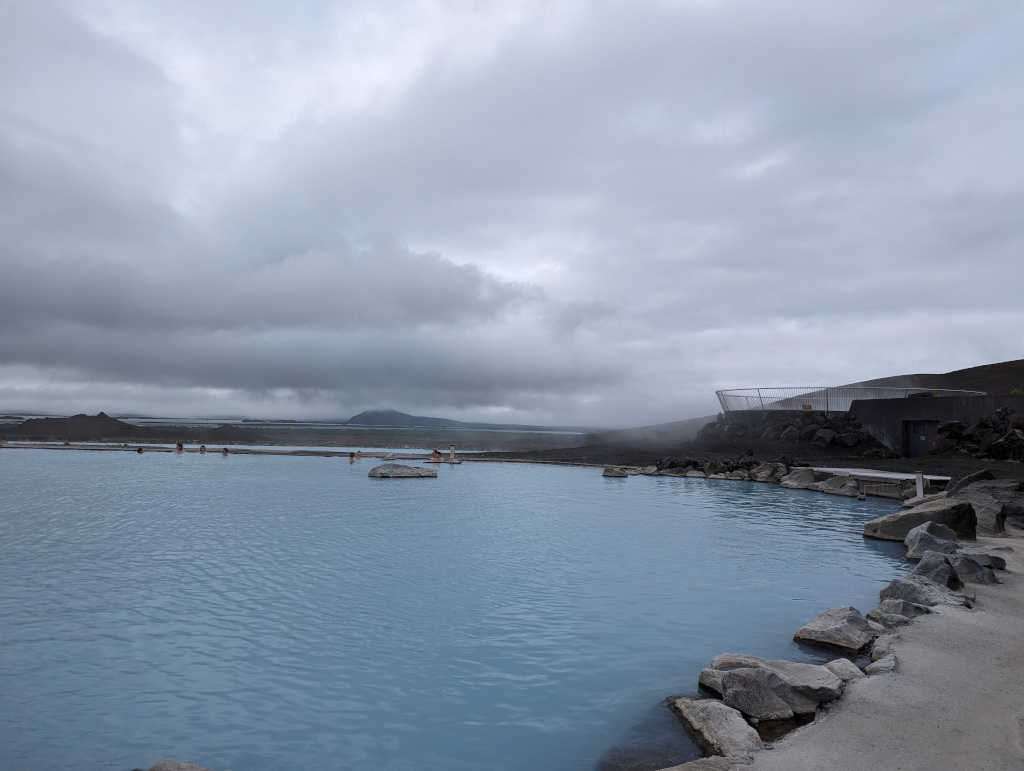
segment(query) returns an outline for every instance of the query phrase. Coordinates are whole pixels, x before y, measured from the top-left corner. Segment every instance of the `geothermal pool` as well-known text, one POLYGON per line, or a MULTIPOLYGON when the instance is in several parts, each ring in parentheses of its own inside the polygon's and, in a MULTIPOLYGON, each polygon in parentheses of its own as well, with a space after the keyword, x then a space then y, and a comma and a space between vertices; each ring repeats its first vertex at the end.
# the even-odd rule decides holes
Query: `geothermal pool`
POLYGON ((438 466, 438 479, 380 480, 365 476, 375 462, 325 458, 0 449, 0 767, 30 771, 59 768, 130 770, 166 757, 232 771, 265 771, 297 768, 591 771, 612 747, 652 745, 675 764, 698 755, 663 703, 667 695, 696 695, 698 671, 721 651, 814 660, 790 640, 794 631, 824 608, 847 603, 869 611, 882 584, 903 571, 901 545, 863 540, 862 523, 893 509, 893 503, 844 499, 761 484, 661 477, 601 478, 599 469, 484 463, 438 466))

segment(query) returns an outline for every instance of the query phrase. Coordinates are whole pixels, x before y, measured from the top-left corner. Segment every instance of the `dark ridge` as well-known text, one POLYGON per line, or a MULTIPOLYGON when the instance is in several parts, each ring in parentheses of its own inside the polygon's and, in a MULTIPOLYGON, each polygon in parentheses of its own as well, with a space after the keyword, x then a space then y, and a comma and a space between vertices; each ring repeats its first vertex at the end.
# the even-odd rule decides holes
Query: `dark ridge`
POLYGON ((1016 390, 1024 390, 1024 359, 1021 359, 963 369, 939 374, 910 374, 880 378, 849 384, 851 386, 903 387, 909 388, 926 387, 960 390, 976 390, 995 395, 1006 395, 1016 390))
POLYGON ((65 418, 36 418, 28 419, 19 424, 0 427, 0 436, 10 439, 49 441, 110 441, 145 440, 160 432, 156 430, 132 425, 110 417, 101 412, 94 416, 81 414, 65 418))
POLYGON ((33 441, 122 442, 168 443, 177 442, 223 444, 252 444, 271 443, 272 439, 253 430, 224 425, 214 429, 182 427, 157 428, 133 425, 110 417, 101 412, 94 416, 81 414, 65 418, 36 418, 26 420, 20 424, 0 426, 0 437, 11 440, 33 441))
POLYGON ((392 409, 385 410, 371 410, 362 412, 350 418, 345 424, 350 425, 400 427, 428 427, 432 428, 443 427, 459 427, 467 425, 462 422, 448 419, 409 415, 392 409))

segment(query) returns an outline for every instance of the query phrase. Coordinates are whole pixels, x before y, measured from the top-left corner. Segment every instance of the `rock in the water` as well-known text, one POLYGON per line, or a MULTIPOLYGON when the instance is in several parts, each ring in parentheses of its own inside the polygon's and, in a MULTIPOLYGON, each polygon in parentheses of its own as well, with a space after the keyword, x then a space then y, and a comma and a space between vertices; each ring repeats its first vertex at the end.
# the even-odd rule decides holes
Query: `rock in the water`
POLYGON ((725 672, 711 668, 703 668, 699 676, 699 685, 720 698, 723 692, 723 687, 722 678, 725 672))
POLYGON ((809 489, 822 492, 829 494, 850 497, 858 497, 860 493, 859 485, 853 478, 847 475, 837 475, 823 481, 815 483, 809 486, 809 489))
POLYGON ((763 658, 744 654, 738 654, 726 653, 717 655, 712 660, 712 668, 718 670, 745 667, 756 668, 767 663, 768 660, 763 658))
POLYGON ((437 478, 437 469, 414 467, 398 464, 390 463, 386 463, 373 467, 368 474, 369 477, 378 478, 437 478))
POLYGON ((144 771, 215 771, 205 767, 201 767, 197 765, 170 760, 165 759, 158 762, 144 771))
POLYGON ((850 606, 841 606, 824 611, 814 620, 798 630, 794 636, 795 641, 839 650, 851 653, 857 653, 868 645, 885 630, 882 626, 866 619, 857 609, 850 606))
MULTIPOLYGON (((815 702, 826 702, 840 697, 843 690, 843 682, 823 666, 782 660, 769 660, 758 657, 741 654, 721 654, 713 658, 712 668, 717 670, 738 667, 767 670, 776 673, 786 685, 792 688, 794 692, 815 702)), ((793 709, 799 713, 799 709, 793 709)))
POLYGON ((745 758, 755 751, 761 750, 764 746, 756 731, 745 721, 740 712, 714 699, 699 699, 679 698, 672 701, 671 706, 682 721, 687 731, 702 750, 707 753, 737 758, 745 758))
POLYGON ((621 468, 609 466, 603 469, 602 476, 607 477, 628 477, 628 473, 621 468))
POLYGON ((1005 559, 997 555, 991 554, 985 552, 967 551, 961 552, 962 555, 970 557, 984 567, 988 567, 994 570, 1006 570, 1006 563, 1005 559))
POLYGON ((777 462, 765 462, 759 464, 749 471, 751 479, 758 482, 763 482, 778 483, 787 475, 788 469, 785 464, 777 462))
POLYGON ((874 675, 895 672, 898 666, 897 658, 894 654, 890 654, 868 665, 865 669, 866 675, 874 675))
POLYGON ((764 670, 750 669, 739 669, 724 672, 722 678, 722 698, 724 703, 750 717, 759 720, 782 720, 794 718, 793 709, 758 677, 757 673, 765 674, 764 670))
POLYGON ((971 602, 961 595, 955 593, 929 579, 915 576, 904 578, 894 578, 889 585, 880 591, 880 599, 884 601, 888 599, 903 600, 915 604, 927 606, 934 606, 942 604, 957 605, 971 607, 971 602))
POLYGON ((910 532, 904 542, 907 547, 906 560, 911 561, 920 560, 926 552, 931 551, 947 554, 953 554, 963 549, 962 545, 954 541, 939 539, 918 527, 910 532))
POLYGON ((812 468, 801 467, 792 469, 789 473, 781 479, 781 487, 789 489, 806 489, 815 483, 814 474, 812 468))
POLYGON ((998 582, 992 569, 981 564, 970 555, 954 554, 947 557, 959 579, 965 583, 988 584, 994 584, 998 582))
POLYGON ((841 679, 845 684, 865 677, 865 673, 848 659, 844 658, 839 658, 822 665, 841 679))
MULTIPOLYGON (((816 702, 826 702, 841 697, 844 686, 842 680, 824 666, 780 660, 769 660, 761 667, 778 674, 786 684, 798 694, 816 702)), ((800 711, 794 706, 795 713, 800 711)))
POLYGON ((876 616, 890 614, 900 615, 908 618, 912 618, 922 615, 928 614, 934 612, 927 605, 919 604, 901 599, 883 599, 878 607, 867 614, 868 619, 876 620, 876 616))
POLYGON ((963 584, 947 556, 938 552, 925 552, 918 564, 908 577, 923 577, 954 591, 962 588, 963 584))
POLYGON ((976 518, 973 507, 967 502, 947 498, 932 501, 910 509, 902 510, 870 521, 864 525, 864 536, 881 539, 904 541, 911 530, 921 524, 930 521, 945 525, 952 529, 960 539, 974 540, 976 536, 976 518))
POLYGON ((694 469, 688 469, 684 474, 685 477, 694 478, 706 478, 707 475, 702 471, 694 469))

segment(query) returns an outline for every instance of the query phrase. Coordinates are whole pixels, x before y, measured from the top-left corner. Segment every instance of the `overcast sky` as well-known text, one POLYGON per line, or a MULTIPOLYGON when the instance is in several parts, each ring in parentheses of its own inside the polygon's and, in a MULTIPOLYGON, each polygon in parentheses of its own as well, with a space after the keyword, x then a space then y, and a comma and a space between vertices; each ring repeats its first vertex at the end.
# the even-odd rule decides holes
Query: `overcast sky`
POLYGON ((1024 356, 1024 4, 1002 0, 806 0, 628 0, 476 0, 306 1, 0 0, 0 411, 93 412, 298 418, 343 417, 379 406, 458 419, 619 426, 655 423, 716 412, 715 388, 835 384, 910 372, 940 372, 1024 356))

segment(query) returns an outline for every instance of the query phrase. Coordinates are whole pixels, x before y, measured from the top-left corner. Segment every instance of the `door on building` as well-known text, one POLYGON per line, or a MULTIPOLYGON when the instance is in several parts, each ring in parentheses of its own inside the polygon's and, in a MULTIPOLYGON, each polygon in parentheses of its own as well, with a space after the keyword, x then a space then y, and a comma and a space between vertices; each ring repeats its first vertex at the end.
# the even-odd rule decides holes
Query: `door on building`
POLYGON ((905 457, 912 458, 927 455, 927 442, 936 436, 938 421, 904 421, 905 441, 905 457))

